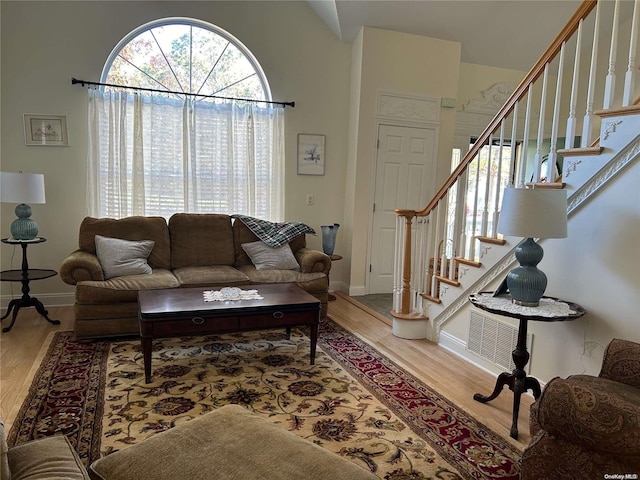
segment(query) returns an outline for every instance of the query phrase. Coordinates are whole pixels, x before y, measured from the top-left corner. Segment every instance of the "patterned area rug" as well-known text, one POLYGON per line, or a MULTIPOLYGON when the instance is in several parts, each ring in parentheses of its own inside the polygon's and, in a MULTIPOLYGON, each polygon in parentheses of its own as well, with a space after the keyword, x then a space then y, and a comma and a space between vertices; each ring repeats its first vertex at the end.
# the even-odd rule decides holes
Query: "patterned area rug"
POLYGON ((302 330, 294 329, 289 341, 280 330, 155 340, 152 362, 153 382, 145 385, 140 344, 138 340, 105 341, 90 343, 75 343, 70 332, 57 332, 8 437, 10 445, 61 432, 69 437, 86 463, 111 452, 125 448, 157 433, 228 403, 239 404, 281 426, 369 469, 381 478, 391 480, 448 479, 518 479, 521 453, 516 448, 352 334, 329 319, 321 323, 316 365, 309 365, 309 339, 302 330))

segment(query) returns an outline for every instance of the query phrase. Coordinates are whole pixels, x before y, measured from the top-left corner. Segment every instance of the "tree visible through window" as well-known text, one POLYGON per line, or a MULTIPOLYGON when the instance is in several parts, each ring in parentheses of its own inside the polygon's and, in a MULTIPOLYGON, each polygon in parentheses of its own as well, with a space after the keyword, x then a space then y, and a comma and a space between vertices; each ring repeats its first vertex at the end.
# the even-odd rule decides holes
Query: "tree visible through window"
POLYGON ((227 33, 210 25, 188 19, 172 19, 145 26, 131 33, 116 48, 107 62, 102 80, 107 83, 198 94, 270 100, 270 93, 266 79, 256 60, 240 42, 227 33))
POLYGON ((284 214, 284 107, 238 99, 271 100, 269 86, 260 66, 251 53, 237 39, 217 27, 190 19, 170 19, 147 24, 132 32, 119 43, 106 62, 102 77, 102 83, 155 90, 151 92, 111 86, 89 91, 89 139, 88 202, 90 215, 120 218, 129 215, 159 215, 167 217, 176 212, 244 214, 280 222, 284 214))

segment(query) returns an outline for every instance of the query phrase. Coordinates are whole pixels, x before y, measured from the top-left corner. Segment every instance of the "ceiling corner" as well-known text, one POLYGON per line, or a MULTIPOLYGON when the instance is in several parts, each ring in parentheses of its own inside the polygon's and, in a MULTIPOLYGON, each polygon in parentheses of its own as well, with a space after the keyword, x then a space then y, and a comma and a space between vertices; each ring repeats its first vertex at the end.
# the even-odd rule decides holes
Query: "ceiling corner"
POLYGON ((336 36, 341 40, 343 40, 337 8, 336 0, 307 0, 307 2, 310 6, 336 36))

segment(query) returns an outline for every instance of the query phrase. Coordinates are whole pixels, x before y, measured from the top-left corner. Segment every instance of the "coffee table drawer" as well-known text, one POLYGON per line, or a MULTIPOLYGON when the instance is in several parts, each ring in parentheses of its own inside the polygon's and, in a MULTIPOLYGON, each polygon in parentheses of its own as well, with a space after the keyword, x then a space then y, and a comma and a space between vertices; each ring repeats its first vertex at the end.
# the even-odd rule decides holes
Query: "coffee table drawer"
POLYGON ((239 329, 254 329, 267 328, 281 326, 286 326, 319 323, 319 311, 307 311, 285 312, 277 310, 276 312, 261 314, 256 314, 248 316, 240 316, 238 319, 239 329))
POLYGON ((154 322, 145 324, 145 320, 141 321, 143 335, 145 334, 155 336, 169 336, 173 335, 178 336, 194 334, 203 334, 209 332, 238 330, 238 317, 229 317, 207 318, 195 315, 196 316, 185 318, 179 318, 167 320, 155 320, 154 322))

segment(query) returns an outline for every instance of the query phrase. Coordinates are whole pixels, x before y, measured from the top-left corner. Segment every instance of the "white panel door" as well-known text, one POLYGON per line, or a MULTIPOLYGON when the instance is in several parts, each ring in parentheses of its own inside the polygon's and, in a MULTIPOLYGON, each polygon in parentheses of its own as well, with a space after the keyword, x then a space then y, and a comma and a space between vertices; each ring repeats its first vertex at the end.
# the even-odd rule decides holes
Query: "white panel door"
POLYGON ((378 132, 378 146, 375 176, 374 209, 373 220, 368 293, 392 293, 396 226, 395 208, 421 210, 430 199, 432 182, 430 177, 435 160, 437 142, 436 129, 380 125, 378 132))

